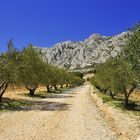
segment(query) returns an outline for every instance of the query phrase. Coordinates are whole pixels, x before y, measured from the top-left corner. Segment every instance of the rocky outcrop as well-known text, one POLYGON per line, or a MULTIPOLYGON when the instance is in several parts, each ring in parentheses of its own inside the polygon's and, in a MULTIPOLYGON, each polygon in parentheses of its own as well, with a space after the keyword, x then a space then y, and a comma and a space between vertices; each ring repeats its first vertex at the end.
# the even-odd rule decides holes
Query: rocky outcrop
POLYGON ((76 42, 68 41, 62 42, 57 44, 50 48, 41 48, 44 58, 49 63, 53 65, 66 68, 75 69, 83 68, 93 66, 98 64, 103 63, 109 58, 111 57, 115 57, 118 53, 120 53, 127 40, 130 33, 128 32, 124 32, 120 34, 119 35, 107 37, 108 36, 102 36, 99 34, 94 34, 92 35, 88 38, 83 41, 76 42))

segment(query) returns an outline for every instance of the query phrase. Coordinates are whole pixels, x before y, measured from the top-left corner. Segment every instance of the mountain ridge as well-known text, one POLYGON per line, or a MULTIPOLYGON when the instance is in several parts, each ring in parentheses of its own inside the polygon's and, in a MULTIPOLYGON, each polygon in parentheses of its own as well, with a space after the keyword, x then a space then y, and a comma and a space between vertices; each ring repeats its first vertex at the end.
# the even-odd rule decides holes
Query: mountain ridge
POLYGON ((117 54, 121 52, 130 34, 130 32, 122 32, 122 33, 112 36, 103 36, 97 33, 93 34, 84 40, 82 41, 73 41, 67 40, 69 41, 60 42, 54 45, 53 47, 49 48, 40 48, 41 51, 43 55, 44 60, 53 65, 64 68, 71 69, 76 69, 88 67, 97 65, 101 63, 104 63, 108 58, 117 56, 117 54))

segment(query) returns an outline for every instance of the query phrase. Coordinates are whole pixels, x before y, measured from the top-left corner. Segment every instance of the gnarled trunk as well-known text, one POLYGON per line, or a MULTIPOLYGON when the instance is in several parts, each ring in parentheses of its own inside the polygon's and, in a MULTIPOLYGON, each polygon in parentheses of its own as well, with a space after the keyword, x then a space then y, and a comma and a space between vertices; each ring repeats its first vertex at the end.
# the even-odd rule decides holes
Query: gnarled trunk
POLYGON ((52 84, 50 87, 50 90, 52 90, 52 84))
POLYGON ((34 96, 35 92, 36 88, 37 90, 37 85, 33 85, 31 86, 26 86, 26 87, 29 91, 29 95, 32 96, 34 96))
POLYGON ((129 97, 126 92, 125 96, 124 105, 127 109, 129 107, 128 103, 129 99, 129 97))
POLYGON ((0 86, 0 102, 2 102, 2 97, 6 90, 8 86, 9 85, 5 82, 2 82, 0 86))
POLYGON ((124 90, 125 96, 124 104, 126 108, 129 108, 129 97, 134 90, 135 90, 136 86, 137 85, 133 85, 131 89, 130 89, 128 93, 126 89, 124 90))
POLYGON ((54 85, 54 89, 57 90, 57 85, 54 85))
POLYGON ((114 96, 115 96, 111 91, 109 92, 112 99, 114 100, 114 96))
POLYGON ((48 92, 50 92, 50 86, 48 84, 46 87, 48 92))
POLYGON ((36 89, 29 89, 29 94, 30 96, 34 96, 35 90, 36 89))
POLYGON ((63 84, 61 84, 61 88, 63 88, 63 84))

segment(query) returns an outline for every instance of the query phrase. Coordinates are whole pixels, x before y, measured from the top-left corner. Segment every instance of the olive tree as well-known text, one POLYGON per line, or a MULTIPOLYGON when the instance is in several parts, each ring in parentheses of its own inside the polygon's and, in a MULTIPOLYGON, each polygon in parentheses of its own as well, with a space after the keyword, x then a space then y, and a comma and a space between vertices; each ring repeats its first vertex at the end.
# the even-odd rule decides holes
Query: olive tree
POLYGON ((41 84, 46 86, 48 92, 50 92, 51 88, 52 90, 52 85, 54 74, 52 69, 54 68, 49 64, 48 63, 44 63, 44 72, 43 70, 42 75, 41 84))
POLYGON ((129 78, 129 83, 131 83, 128 89, 124 89, 125 97, 125 105, 128 106, 128 100, 130 95, 136 88, 138 84, 139 82, 140 84, 140 22, 136 24, 130 29, 131 34, 126 46, 123 53, 123 59, 125 63, 126 65, 127 63, 127 72, 128 70, 131 74, 129 76, 130 80, 129 78))
POLYGON ((18 66, 19 62, 18 58, 20 54, 14 47, 13 43, 10 39, 8 43, 8 48, 7 52, 0 54, 0 101, 2 101, 2 97, 7 88, 9 84, 17 84, 18 78, 17 79, 18 75, 18 66))
POLYGON ((27 46, 29 47, 23 49, 22 52, 20 59, 21 63, 20 66, 19 74, 20 72, 20 82, 25 85, 28 90, 29 90, 29 94, 32 96, 34 95, 35 91, 40 83, 41 83, 42 75, 42 74, 44 71, 44 63, 41 57, 41 53, 35 48, 31 45, 27 46))
POLYGON ((124 104, 127 109, 129 107, 128 100, 129 102, 129 97, 136 87, 137 84, 134 78, 133 77, 133 72, 131 67, 127 61, 124 61, 126 60, 122 57, 124 56, 120 56, 123 58, 119 58, 117 62, 116 60, 116 69, 114 69, 114 75, 113 73, 114 81, 114 90, 115 88, 116 92, 119 92, 123 94, 124 94, 124 104))
POLYGON ((140 22, 139 22, 136 24, 130 29, 131 33, 130 39, 129 39, 127 43, 127 47, 124 50, 124 56, 125 60, 129 62, 129 63, 132 68, 133 74, 134 74, 133 76, 137 82, 140 82, 140 22))

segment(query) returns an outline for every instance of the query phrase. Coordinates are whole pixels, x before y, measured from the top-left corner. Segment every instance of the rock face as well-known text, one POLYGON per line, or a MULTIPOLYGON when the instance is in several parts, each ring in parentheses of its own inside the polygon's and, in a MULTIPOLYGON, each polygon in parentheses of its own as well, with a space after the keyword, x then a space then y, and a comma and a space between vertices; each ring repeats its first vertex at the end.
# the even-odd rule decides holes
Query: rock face
POLYGON ((98 64, 103 63, 109 58, 111 57, 115 57, 118 53, 120 53, 128 38, 128 36, 131 34, 128 32, 124 32, 118 35, 109 37, 105 36, 101 36, 100 34, 94 34, 92 35, 88 38, 83 41, 76 42, 68 41, 62 42, 57 44, 50 48, 41 48, 41 50, 44 56, 44 59, 49 63, 56 66, 61 67, 73 69, 77 69, 81 68, 90 67, 98 64))

